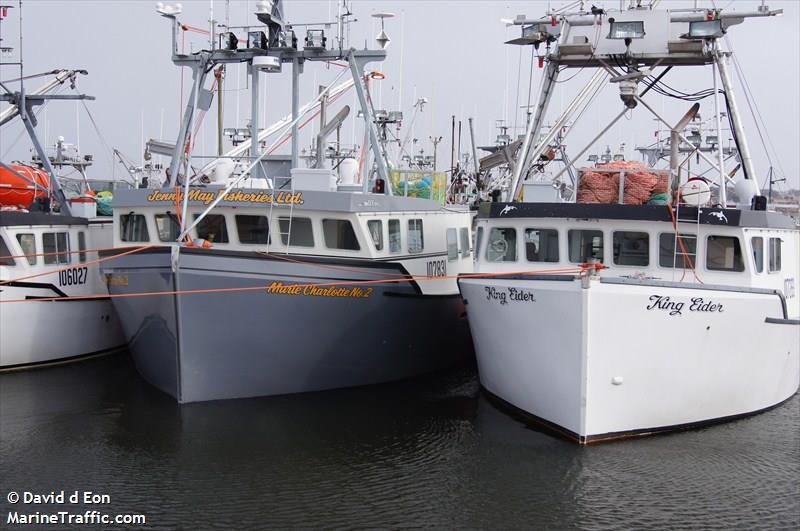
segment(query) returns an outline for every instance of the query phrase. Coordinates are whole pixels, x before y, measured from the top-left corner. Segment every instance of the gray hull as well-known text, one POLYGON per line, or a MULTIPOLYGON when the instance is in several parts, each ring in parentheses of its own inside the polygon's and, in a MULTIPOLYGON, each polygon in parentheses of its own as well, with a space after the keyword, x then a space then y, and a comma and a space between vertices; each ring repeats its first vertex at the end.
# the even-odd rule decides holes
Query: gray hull
MULTIPOLYGON (((360 287, 366 292, 358 296, 339 297, 276 293, 261 289, 252 291, 112 298, 137 367, 145 379, 183 403, 189 402, 314 391, 379 383, 406 378, 444 368, 472 356, 471 341, 460 296, 423 296, 413 281, 360 287)), ((124 256, 107 262, 104 272, 112 275, 109 287, 112 294, 238 288, 258 286, 330 283, 380 279, 406 272, 397 264, 325 259, 313 264, 299 264, 252 253, 182 249, 177 274, 171 270, 169 248, 124 256)))

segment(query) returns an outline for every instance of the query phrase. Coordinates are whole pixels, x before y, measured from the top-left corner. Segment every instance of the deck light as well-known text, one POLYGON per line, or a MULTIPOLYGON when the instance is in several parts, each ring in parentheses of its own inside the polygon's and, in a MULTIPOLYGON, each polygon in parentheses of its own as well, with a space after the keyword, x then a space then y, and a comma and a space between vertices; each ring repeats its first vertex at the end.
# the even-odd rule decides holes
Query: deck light
POLYGON ((682 39, 695 40, 707 40, 719 38, 725 34, 725 30, 722 26, 722 21, 719 19, 715 20, 712 20, 689 22, 689 32, 680 36, 682 39))
POLYGON ((220 49, 228 51, 236 51, 238 46, 238 39, 233 32, 223 32, 219 34, 220 49))
POLYGON ((266 35, 263 31, 248 31, 247 46, 248 49, 256 49, 267 50, 268 46, 267 43, 268 43, 266 35))
POLYGON ((327 39, 324 34, 324 29, 308 29, 306 34, 305 41, 305 49, 312 50, 324 50, 326 46, 327 39))
POLYGON ((550 23, 541 22, 522 26, 521 33, 521 37, 507 41, 506 44, 521 45, 533 45, 538 49, 539 45, 543 43, 549 44, 556 41, 560 34, 560 24, 554 25, 550 23))
POLYGON ((639 39, 644 38, 645 34, 644 25, 644 21, 616 21, 613 19, 609 19, 610 27, 610 31, 607 38, 612 39, 621 40, 623 39, 627 41, 633 39, 639 39))
POLYGON ((286 29, 278 32, 277 44, 274 47, 275 49, 288 51, 297 49, 297 38, 295 32, 291 29, 286 29))

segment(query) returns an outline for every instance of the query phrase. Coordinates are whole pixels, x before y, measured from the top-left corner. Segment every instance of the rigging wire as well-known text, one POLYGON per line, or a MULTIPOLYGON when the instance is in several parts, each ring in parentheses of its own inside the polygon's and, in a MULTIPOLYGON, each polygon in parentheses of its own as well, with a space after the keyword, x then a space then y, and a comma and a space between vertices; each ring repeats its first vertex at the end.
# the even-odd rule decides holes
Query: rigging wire
MULTIPOLYGON (((27 134, 27 130, 23 127, 21 131, 10 145, 6 149, 2 154, 2 159, 6 159, 10 152, 16 145, 23 136, 27 134)), ((37 119, 41 113, 47 106, 51 100, 44 100, 44 103, 36 108, 33 112, 34 115, 37 119)), ((63 84, 55 88, 53 92, 54 95, 60 93, 65 89, 63 84)))
POLYGON ((767 159, 772 168, 773 162, 767 144, 771 147, 776 159, 779 170, 784 178, 786 175, 779 156, 769 134, 769 131, 759 109, 758 104, 752 96, 752 92, 735 54, 731 54, 737 77, 744 88, 744 95, 749 107, 767 159))

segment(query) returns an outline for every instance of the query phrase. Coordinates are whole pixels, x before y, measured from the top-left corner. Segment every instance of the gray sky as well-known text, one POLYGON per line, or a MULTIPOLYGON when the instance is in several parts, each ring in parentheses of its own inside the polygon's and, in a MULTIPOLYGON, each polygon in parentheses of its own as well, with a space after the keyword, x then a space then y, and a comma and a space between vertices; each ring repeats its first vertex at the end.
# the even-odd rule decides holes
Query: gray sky
MULTIPOLYGON (((388 10, 398 16, 386 21, 386 30, 392 40, 385 64, 372 66, 386 73, 386 79, 376 84, 376 101, 384 108, 404 110, 408 119, 415 96, 430 99, 414 128, 414 135, 426 149, 430 149, 429 136, 444 136, 438 152, 441 170, 450 165, 450 115, 463 120, 462 149, 468 150, 467 117, 475 117, 477 144, 493 144, 496 119, 524 127, 524 111, 516 109, 528 101, 528 79, 532 76, 532 103, 543 71, 531 63, 530 49, 502 44, 519 33, 519 27, 508 28, 499 20, 521 14, 540 17, 550 2, 457 1, 354 1, 353 9, 359 21, 352 25, 350 45, 375 47, 374 38, 381 29, 371 13, 388 10)), ((79 89, 98 98, 88 104, 107 143, 139 162, 144 138, 157 137, 173 141, 178 129, 181 71, 170 62, 169 23, 155 13, 155 1, 23 1, 23 51, 27 75, 60 67, 86 68, 90 74, 79 81, 79 89)), ((749 20, 730 29, 729 38, 767 127, 762 133, 773 146, 769 154, 777 172, 787 177, 789 188, 800 186, 800 2, 771 0, 768 6, 786 10, 782 18, 749 20)), ((53 102, 40 113, 40 135, 50 146, 60 134, 70 142, 80 141, 81 151, 94 154, 97 162, 90 174, 99 178, 112 174, 111 156, 95 133, 85 112, 76 102, 53 102)), ((568 151, 574 154, 621 109, 616 86, 608 86, 601 99, 576 126, 568 142, 568 151)), ((628 159, 639 158, 631 147, 653 141, 653 120, 643 112, 634 112, 632 120, 622 120, 590 153, 626 143, 628 159)), ((225 127, 244 126, 250 112, 245 69, 231 68, 225 83, 225 127)), ((281 74, 266 75, 266 122, 270 124, 290 111, 290 67, 281 74)), ((285 18, 293 22, 334 20, 336 1, 284 1, 285 18)), ((5 161, 29 159, 30 144, 25 136, 15 143, 22 128, 16 123, 0 130, 0 153, 5 161)), ((711 70, 683 69, 664 78, 672 87, 693 91, 711 87, 711 70)), ((762 183, 769 165, 742 91, 738 93, 759 178, 762 183)), ((302 81, 301 102, 311 99, 316 85, 328 83, 339 73, 338 68, 308 63, 302 81)), ((199 27, 208 27, 210 0, 184 1, 181 21, 199 27)), ((571 83, 561 84, 553 99, 551 119, 565 106, 590 73, 581 71, 571 83)), ((669 119, 677 120, 691 104, 650 93, 646 98, 669 119)), ((231 25, 255 24, 254 1, 230 1, 231 25)), ((215 150, 216 117, 210 112, 195 145, 209 154, 215 150)), ((12 9, 1 30, 5 45, 17 48, 19 9, 12 9)), ((754 10, 761 2, 752 0, 716 0, 719 7, 738 10, 754 10)), ((187 33, 186 50, 207 47, 207 37, 187 33)), ((361 142, 360 126, 354 134, 349 124, 343 131, 343 142, 361 142)), ((225 20, 225 1, 213 1, 215 19, 225 20)), ((693 2, 664 0, 661 7, 685 7, 693 2)), ((309 146, 312 125, 301 135, 301 146, 309 146)), ((2 67, 1 79, 17 77, 13 68, 2 67)), ((706 99, 700 112, 712 116, 712 99, 706 99)), ((618 8, 618 1, 598 1, 594 4, 618 8)), ((29 92, 42 83, 36 79, 26 83, 29 92)), ((185 69, 184 92, 189 93, 190 79, 185 69)), ((343 103, 355 103, 349 94, 343 103)), ((336 28, 327 31, 332 39, 336 28)), ((116 175, 125 171, 117 165, 116 175)))

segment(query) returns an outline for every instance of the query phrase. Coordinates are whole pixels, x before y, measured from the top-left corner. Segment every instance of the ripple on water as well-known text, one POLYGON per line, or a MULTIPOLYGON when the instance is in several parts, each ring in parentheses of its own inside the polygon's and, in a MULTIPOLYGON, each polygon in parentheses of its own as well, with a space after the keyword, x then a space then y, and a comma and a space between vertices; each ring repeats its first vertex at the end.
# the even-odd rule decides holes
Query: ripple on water
POLYGON ((0 376, 0 490, 91 490, 112 495, 113 510, 146 512, 151 528, 378 527, 610 529, 629 528, 800 528, 800 398, 795 397, 783 406, 754 417, 705 429, 583 448, 525 426, 482 398, 473 368, 463 368, 408 382, 316 394, 179 405, 140 380, 127 357, 118 356, 67 367, 0 376))

